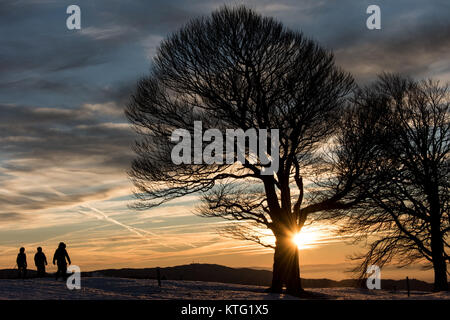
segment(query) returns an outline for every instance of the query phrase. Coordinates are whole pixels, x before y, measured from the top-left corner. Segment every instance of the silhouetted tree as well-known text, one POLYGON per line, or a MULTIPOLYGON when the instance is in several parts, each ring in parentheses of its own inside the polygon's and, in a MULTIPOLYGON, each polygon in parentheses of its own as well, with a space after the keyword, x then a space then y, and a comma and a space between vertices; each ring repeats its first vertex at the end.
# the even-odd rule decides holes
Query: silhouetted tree
MULTIPOLYGON (((332 54, 297 32, 289 30, 272 18, 263 17, 244 7, 230 8, 224 7, 208 17, 195 19, 162 42, 153 61, 150 75, 140 81, 125 113, 141 137, 135 147, 138 157, 134 160, 130 174, 136 188, 138 207, 149 208, 175 198, 199 192, 203 193, 203 204, 199 212, 201 216, 238 220, 271 230, 276 239, 273 272, 272 290, 279 293, 285 284, 289 293, 298 294, 301 290, 297 247, 292 242, 293 235, 300 231, 310 213, 325 210, 347 208, 354 203, 342 201, 351 189, 353 170, 342 170, 337 178, 341 184, 333 186, 326 198, 308 199, 305 190, 305 178, 314 163, 319 169, 322 161, 316 159, 316 153, 330 138, 339 122, 347 98, 353 87, 353 78, 335 66, 332 54), (260 158, 250 162, 248 152, 245 161, 233 164, 217 163, 174 164, 171 159, 171 151, 174 145, 170 138, 174 129, 182 128, 194 135, 194 121, 201 121, 203 130, 216 128, 223 132, 227 129, 279 129, 279 168, 273 175, 262 175, 264 166, 260 158)), ((260 237, 249 229, 247 234, 240 229, 242 237, 259 242, 260 237)), ((226 152, 214 155, 223 160, 226 152)))
POLYGON ((430 262, 434 270, 434 286, 437 291, 448 290, 447 273, 447 264, 450 260, 447 251, 450 245, 447 241, 450 228, 450 96, 449 88, 431 80, 420 82, 394 75, 384 74, 377 83, 360 91, 356 96, 352 113, 341 126, 342 130, 339 138, 342 145, 346 145, 350 148, 366 146, 370 146, 372 161, 358 177, 359 182, 348 196, 361 197, 358 206, 346 211, 329 211, 320 216, 341 222, 341 232, 355 235, 355 240, 371 240, 369 251, 359 258, 362 262, 357 270, 363 275, 370 263, 381 266, 392 261, 405 265, 424 259, 430 262))

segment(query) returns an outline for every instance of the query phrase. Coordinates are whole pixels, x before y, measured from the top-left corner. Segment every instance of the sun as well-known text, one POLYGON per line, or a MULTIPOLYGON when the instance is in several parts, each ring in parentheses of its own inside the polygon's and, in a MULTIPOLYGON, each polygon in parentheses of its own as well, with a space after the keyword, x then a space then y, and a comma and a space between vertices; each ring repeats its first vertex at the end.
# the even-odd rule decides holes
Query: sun
POLYGON ((306 230, 295 234, 292 239, 293 243, 299 248, 297 249, 303 249, 311 247, 316 241, 317 239, 317 234, 312 231, 306 230))

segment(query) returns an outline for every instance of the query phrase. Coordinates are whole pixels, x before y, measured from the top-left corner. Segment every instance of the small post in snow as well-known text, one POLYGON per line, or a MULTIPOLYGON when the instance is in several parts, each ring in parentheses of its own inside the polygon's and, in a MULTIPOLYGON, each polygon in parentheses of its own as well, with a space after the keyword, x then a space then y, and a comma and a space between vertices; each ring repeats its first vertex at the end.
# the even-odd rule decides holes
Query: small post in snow
POLYGON ((410 296, 410 288, 409 279, 407 275, 406 280, 407 292, 409 298, 410 296))
POLYGON ((161 280, 160 267, 157 267, 156 270, 157 274, 158 286, 161 287, 161 280))

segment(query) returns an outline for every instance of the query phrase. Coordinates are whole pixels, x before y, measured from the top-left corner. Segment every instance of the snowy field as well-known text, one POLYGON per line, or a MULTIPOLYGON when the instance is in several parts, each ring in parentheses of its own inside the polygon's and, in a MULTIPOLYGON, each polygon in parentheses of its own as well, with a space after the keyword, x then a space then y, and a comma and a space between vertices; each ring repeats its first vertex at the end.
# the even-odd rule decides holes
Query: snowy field
MULTIPOLYGON (((51 278, 41 279, 13 280, 0 280, 0 299, 23 299, 29 300, 52 299, 78 300, 131 299, 196 299, 227 300, 267 300, 298 299, 285 294, 271 294, 264 292, 265 287, 192 281, 163 281, 163 287, 159 288, 155 280, 91 277, 93 278, 82 278, 80 290, 68 290, 64 282, 55 280, 51 278)), ((407 297, 406 292, 398 292, 394 293, 382 290, 367 290, 352 288, 323 288, 319 289, 306 289, 318 298, 338 300, 349 299, 366 300, 370 299, 385 300, 411 299, 418 300, 450 300, 450 293, 442 293, 412 292, 411 297, 407 297)))

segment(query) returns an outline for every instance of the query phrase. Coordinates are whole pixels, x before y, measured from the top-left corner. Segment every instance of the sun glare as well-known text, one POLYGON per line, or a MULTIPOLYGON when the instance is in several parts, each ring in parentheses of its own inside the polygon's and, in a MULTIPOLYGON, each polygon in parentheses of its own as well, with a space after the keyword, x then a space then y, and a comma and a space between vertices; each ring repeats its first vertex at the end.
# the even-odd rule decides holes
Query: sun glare
POLYGON ((316 242, 317 238, 317 234, 314 232, 307 232, 305 229, 305 232, 300 232, 294 235, 292 241, 293 241, 296 246, 297 244, 298 249, 303 249, 308 248, 316 242))
MULTIPOLYGON (((312 227, 310 226, 306 226, 299 232, 295 234, 292 234, 291 238, 292 244, 296 245, 299 250, 310 249, 326 243, 330 241, 330 234, 331 230, 330 226, 322 225, 317 225, 312 227)), ((258 235, 262 235, 260 240, 264 243, 269 244, 273 246, 276 244, 275 238, 271 230, 267 229, 258 229, 258 235)))

